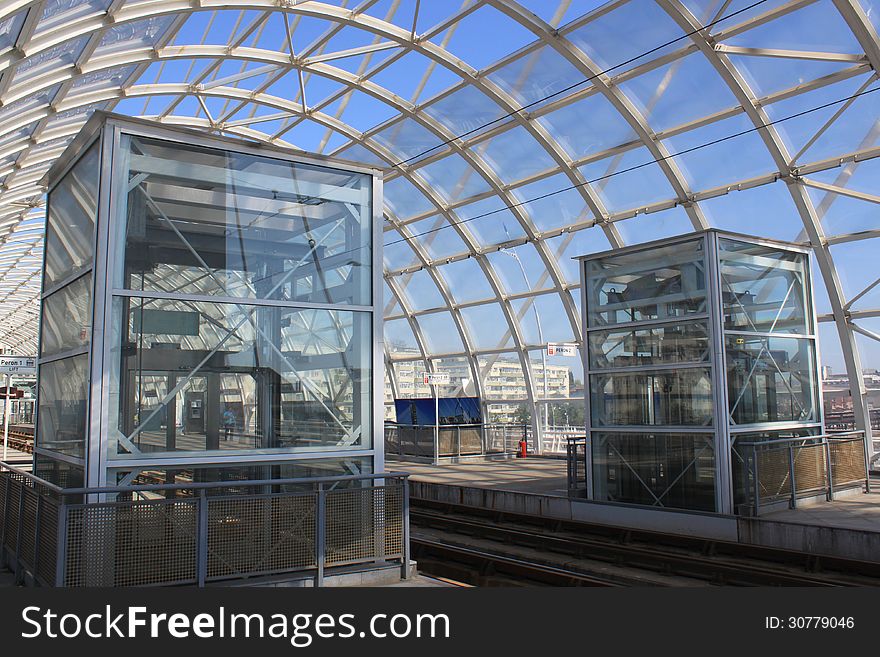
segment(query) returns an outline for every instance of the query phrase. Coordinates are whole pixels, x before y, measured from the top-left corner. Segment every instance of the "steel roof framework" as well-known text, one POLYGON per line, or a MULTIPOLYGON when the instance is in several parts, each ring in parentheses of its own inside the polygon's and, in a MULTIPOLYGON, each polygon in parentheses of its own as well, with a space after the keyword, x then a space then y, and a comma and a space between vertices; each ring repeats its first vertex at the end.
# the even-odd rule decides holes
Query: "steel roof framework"
MULTIPOLYGON (((527 381, 525 401, 533 407, 544 399, 534 369, 535 353, 544 346, 531 336, 532 312, 552 294, 559 299, 561 334, 580 336, 577 278, 566 273, 565 260, 574 240, 586 234, 618 248, 632 241, 623 227, 672 212, 681 219, 678 232, 714 225, 704 204, 731 193, 746 195, 771 186, 784 187, 800 223, 792 238, 810 245, 827 298, 820 320, 834 325, 850 381, 857 424, 864 428, 867 416, 859 340, 880 340, 877 271, 849 290, 840 278, 852 264, 833 259, 836 245, 869 244, 880 235, 880 223, 845 232, 831 232, 825 218, 835 201, 880 204, 880 190, 857 188, 852 177, 880 154, 880 115, 854 97, 810 118, 809 136, 796 152, 773 110, 819 93, 840 99, 875 88, 880 58, 874 0, 767 0, 750 9, 740 0, 629 0, 541 3, 500 0, 467 0, 422 30, 429 0, 365 0, 361 2, 174 0, 14 0, 0 11, 0 342, 17 351, 36 351, 44 194, 38 182, 93 109, 120 108, 161 122, 182 124, 298 148, 297 131, 309 124, 324 131, 312 148, 385 166, 386 184, 399 179, 421 208, 406 214, 393 199, 385 206, 386 240, 407 254, 386 262, 386 319, 403 321, 411 333, 414 350, 387 351, 389 364, 416 362, 433 371, 440 358, 467 358, 474 393, 488 400, 484 377, 499 357, 515 353, 527 381), (758 175, 694 189, 674 142, 739 119, 754 127, 772 166, 758 175), (655 51, 622 66, 601 62, 578 35, 600 22, 658 8, 678 30, 675 43, 666 43, 662 29, 645 36, 644 25, 619 39, 635 38, 638 52, 655 51), (682 120, 657 126, 653 111, 693 57, 707 63, 735 103, 696 117, 687 108, 700 99, 681 97, 682 120), (627 135, 622 141, 581 154, 570 147, 573 136, 553 126, 555 117, 592 99, 612 107, 627 135), (477 67, 453 52, 455 32, 479 13, 498 22, 485 29, 529 34, 528 39, 495 62, 477 67), (608 194, 606 177, 626 174, 628 157, 649 156, 661 188, 648 203, 608 194), (800 15, 812 10, 834 13, 849 30, 848 51, 835 42, 818 50, 797 48, 800 15), (527 188, 552 180, 571 186, 583 209, 554 225, 529 206, 527 188), (749 60, 827 64, 820 74, 763 92, 747 64, 749 60), (540 88, 541 57, 550 56, 587 81, 520 111, 532 82, 540 88), (813 146, 851 120, 856 111, 870 128, 851 147, 810 159, 813 146), (486 295, 468 299, 450 278, 448 265, 472 259, 485 279, 486 295), (504 138, 513 141, 542 166, 511 176, 492 151, 504 138), (517 235, 485 237, 477 227, 473 207, 502 207, 517 235), (408 56, 425 65, 409 97, 382 74, 408 56), (366 96, 383 105, 389 115, 366 129, 353 126, 347 108, 366 96), (468 314, 496 306, 505 325, 496 344, 487 344, 468 314), (492 123, 463 123, 447 112, 463 96, 476 99, 492 123), (493 253, 518 253, 526 288, 507 280, 493 253), (451 343, 425 329, 431 318, 448 313, 455 335, 451 343), (665 70, 648 103, 633 96, 631 86, 665 70), (424 91, 439 68, 454 81, 432 96, 424 91), (322 30, 297 51, 294 37, 319 20, 322 30), (447 190, 437 183, 437 166, 461 172, 447 190), (439 254, 440 233, 454 233, 461 248, 439 254), (422 272, 427 274, 439 303, 422 304, 422 272), (520 65, 514 86, 500 82, 500 74, 520 65), (197 17, 206 19, 200 38, 186 26, 197 17), (591 183, 587 172, 599 165, 603 180, 591 183), (217 43, 210 30, 228 30, 226 43, 217 43), (143 112, 132 112, 134 99, 143 99, 143 112), (278 95, 279 82, 295 80, 278 95), (284 33, 279 39, 277 18, 283 19, 284 33)), ((395 367, 388 367, 389 384, 397 395, 395 367)))

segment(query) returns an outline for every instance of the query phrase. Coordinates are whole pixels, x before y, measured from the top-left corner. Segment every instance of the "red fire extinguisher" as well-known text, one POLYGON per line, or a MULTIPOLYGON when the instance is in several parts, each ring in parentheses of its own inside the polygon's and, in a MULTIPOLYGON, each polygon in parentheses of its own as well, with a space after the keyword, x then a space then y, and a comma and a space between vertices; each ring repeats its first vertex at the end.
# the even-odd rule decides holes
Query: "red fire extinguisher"
POLYGON ((527 441, 525 437, 522 437, 519 442, 519 452, 518 456, 521 458, 526 458, 527 454, 527 441))

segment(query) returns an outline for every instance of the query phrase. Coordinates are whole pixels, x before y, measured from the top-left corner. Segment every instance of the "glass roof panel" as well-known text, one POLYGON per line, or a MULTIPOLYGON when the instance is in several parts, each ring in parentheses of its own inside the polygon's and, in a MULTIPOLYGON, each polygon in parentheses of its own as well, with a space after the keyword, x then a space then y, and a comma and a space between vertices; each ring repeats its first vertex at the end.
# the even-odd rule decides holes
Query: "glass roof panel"
POLYGON ((61 29, 68 24, 84 17, 106 11, 112 0, 47 0, 43 8, 42 16, 35 31, 36 36, 55 29, 61 29))
POLYGON ((675 156, 674 161, 684 173, 691 188, 698 191, 751 178, 774 170, 774 163, 760 135, 752 130, 755 126, 743 115, 738 115, 667 139, 663 142, 675 156))
MULTIPOLYGON (((854 53, 860 51, 860 45, 831 1, 822 0, 818 2, 806 3, 794 11, 785 13, 775 20, 761 24, 724 41, 729 45, 757 48, 843 53, 854 53)), ((763 13, 771 7, 761 7, 763 13)))
MULTIPOLYGON (((765 110, 772 121, 778 121, 775 126, 794 160, 799 163, 807 162, 843 152, 864 137, 866 124, 863 118, 861 134, 850 124, 860 122, 858 117, 851 117, 851 121, 839 120, 840 112, 846 112, 851 103, 837 101, 863 92, 862 90, 873 88, 870 75, 861 75, 767 105, 765 110), (832 127, 828 122, 835 122, 832 127), (829 133, 829 126, 834 128, 829 133), (823 109, 813 110, 819 106, 823 109)), ((863 114, 870 109, 871 104, 867 96, 855 102, 864 101, 854 110, 863 114)))
POLYGON ((421 270, 408 274, 404 274, 397 279, 398 286, 405 292, 410 308, 414 310, 424 310, 442 307, 446 305, 435 282, 427 271, 421 270))
POLYGON ((462 308, 461 312, 474 343, 475 349, 496 349, 513 347, 514 341, 509 326, 501 307, 499 303, 489 303, 481 305, 462 308))
POLYGON ((19 34, 27 12, 21 11, 0 21, 0 52, 10 47, 14 46, 19 34))
POLYGON ((465 351, 462 341, 452 316, 450 312, 438 312, 418 316, 417 321, 427 342, 427 348, 433 353, 452 353, 465 351))
POLYGON ((647 149, 643 147, 609 158, 580 167, 581 172, 587 181, 593 181, 591 186, 604 201, 609 211, 614 212, 632 209, 658 201, 674 198, 675 195, 668 179, 647 149))
POLYGON ((50 48, 40 51, 21 60, 16 67, 10 86, 11 88, 21 84, 26 84, 35 77, 75 63, 88 41, 89 36, 84 36, 69 40, 50 48))
POLYGON ((782 181, 742 191, 732 191, 724 195, 700 201, 700 205, 712 226, 731 231, 783 240, 794 240, 802 233, 804 226, 786 184, 782 181))
MULTIPOLYGON (((433 97, 437 93, 461 81, 461 77, 445 67, 438 65, 427 57, 417 52, 409 52, 370 78, 374 82, 407 100, 414 103, 422 99, 433 97)), ((426 6, 438 3, 425 3, 426 6)))
POLYGON ((530 111, 546 103, 545 99, 559 100, 567 94, 570 87, 577 84, 576 91, 584 91, 592 85, 584 83, 584 76, 558 52, 549 46, 544 46, 490 72, 487 77, 515 99, 520 106, 531 105, 530 111))
POLYGON ((474 258, 469 258, 453 262, 438 267, 438 272, 444 279, 450 291, 455 302, 462 303, 493 298, 495 295, 484 272, 474 258))
POLYGON ((456 135, 464 135, 471 137, 481 132, 483 127, 502 117, 506 114, 500 107, 483 92, 470 85, 466 85, 423 108, 425 112, 439 121, 456 135))
POLYGON ((596 19, 564 35, 581 49, 599 67, 610 75, 618 75, 634 67, 680 48, 685 44, 683 32, 675 23, 656 3, 630 0, 613 11, 601 14, 596 19), (648 56, 643 55, 649 50, 657 49, 648 56))
MULTIPOLYGON (((484 5, 457 22, 454 32, 446 45, 446 49, 472 67, 479 70, 489 65, 535 40, 536 36, 494 8, 484 5), (486 25, 492 25, 492 37, 487 39, 486 25)), ((438 44, 444 41, 445 34, 442 33, 431 39, 438 44)))
POLYGON ((532 244, 526 244, 518 247, 508 248, 487 254, 487 258, 497 274, 506 292, 513 294, 518 294, 552 287, 552 282, 538 252, 532 244))
POLYGON ((683 208, 676 207, 666 210, 645 214, 641 214, 635 217, 618 222, 615 225, 627 245, 641 243, 692 232, 694 227, 683 208))
POLYGON ((450 203, 463 200, 488 190, 489 186, 485 179, 458 154, 451 154, 438 161, 432 163, 418 169, 417 175, 428 183, 429 187, 445 201, 450 203))
POLYGON ((850 164, 844 167, 836 168, 810 175, 809 179, 852 193, 863 194, 868 198, 855 198, 833 191, 805 186, 816 208, 827 237, 873 230, 878 227, 878 204, 868 199, 876 196, 876 181, 880 171, 880 163, 876 159, 863 162, 850 164))
POLYGON ((523 202, 522 209, 527 214, 536 229, 543 231, 579 223, 593 218, 580 191, 576 189, 570 189, 557 193, 558 191, 572 186, 571 180, 563 174, 557 174, 514 189, 513 194, 519 201, 523 202))
POLYGON ((130 49, 154 46, 174 21, 173 15, 166 15, 143 19, 138 21, 113 26, 107 30, 95 52, 94 57, 100 57, 130 49))
POLYGON ((398 111, 392 106, 368 94, 356 90, 345 96, 345 108, 341 115, 343 121, 360 132, 364 132, 397 115, 398 111))
POLYGON ((464 229, 475 236, 481 245, 487 246, 501 243, 526 235, 519 221, 500 199, 493 197, 456 208, 455 213, 463 225, 464 229))
POLYGON ((491 167, 503 182, 509 184, 524 179, 537 173, 556 168, 556 164, 546 150, 540 147, 536 140, 525 128, 518 126, 489 139, 478 147, 478 151, 487 159, 491 167))
POLYGON ((455 230, 451 229, 450 225, 442 215, 434 215, 434 216, 409 224, 408 228, 413 235, 419 235, 418 239, 421 245, 427 249, 429 255, 433 258, 442 258, 467 252, 468 248, 455 230))
POLYGON ((620 88, 631 98, 635 100, 641 112, 656 132, 691 121, 738 105, 736 98, 702 53, 694 53, 620 84, 620 88))
POLYGON ((392 271, 404 268, 419 262, 417 257, 414 251, 407 241, 402 238, 400 234, 395 231, 387 232, 383 252, 386 270, 392 271))
MULTIPOLYGON (((434 209, 435 207, 424 193, 403 176, 399 176, 383 184, 384 199, 393 216, 399 220, 405 220, 411 217, 434 209)), ((340 155, 345 156, 348 151, 341 151, 340 155)))
POLYGON ((756 6, 756 0, 733 0, 721 2, 717 0, 682 0, 682 4, 686 6, 692 14, 700 20, 703 25, 712 22, 716 23, 712 33, 724 30, 744 22, 757 15, 762 14, 782 5, 787 4, 790 0, 765 0, 756 6))
POLYGON ((623 116, 619 114, 604 96, 594 94, 543 116, 539 120, 557 140, 569 155, 576 160, 633 141, 636 137, 635 132, 623 116))
POLYGON ((575 340, 574 333, 559 294, 553 293, 539 295, 525 299, 518 299, 511 302, 515 315, 520 318, 520 325, 524 341, 531 345, 543 345, 549 342, 571 342, 575 340))
POLYGON ((579 256, 609 250, 611 246, 603 231, 598 226, 564 234, 546 240, 549 249, 553 253, 566 280, 570 284, 580 284, 580 271, 578 263, 574 258, 579 256))
POLYGON ((407 118, 396 122, 376 133, 373 137, 379 144, 401 160, 416 160, 428 151, 432 154, 438 152, 437 147, 441 145, 443 140, 412 119, 407 118))
MULTIPOLYGON (((870 92, 855 98, 851 103, 835 105, 835 110, 842 109, 843 111, 835 121, 821 133, 800 158, 800 162, 811 162, 857 151, 874 144, 877 139, 878 124, 877 119, 880 108, 880 84, 874 82, 867 88, 870 92)), ((840 94, 838 98, 845 98, 854 94, 840 94)))
POLYGON ((40 90, 4 105, 0 110, 0 126, 11 123, 16 119, 21 119, 23 115, 34 109, 47 105, 55 96, 60 85, 54 85, 54 86, 40 90))
POLYGON ((835 262, 846 262, 847 266, 839 269, 841 283, 845 297, 848 301, 860 293, 877 279, 878 273, 876 265, 877 255, 880 251, 880 239, 865 239, 831 245, 830 249, 835 262))

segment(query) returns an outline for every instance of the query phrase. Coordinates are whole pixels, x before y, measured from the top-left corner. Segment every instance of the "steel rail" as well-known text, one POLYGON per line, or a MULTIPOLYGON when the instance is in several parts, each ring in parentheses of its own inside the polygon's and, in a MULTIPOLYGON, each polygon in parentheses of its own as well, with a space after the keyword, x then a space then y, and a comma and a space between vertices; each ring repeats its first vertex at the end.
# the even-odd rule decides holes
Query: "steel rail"
POLYGON ((862 561, 731 542, 538 517, 521 514, 499 513, 473 507, 430 502, 412 497, 411 522, 414 527, 434 527, 447 531, 525 547, 545 549, 549 552, 599 560, 718 583, 737 585, 831 586, 880 585, 880 563, 862 561), (453 510, 458 516, 428 511, 426 507, 453 510), (550 529, 553 533, 534 528, 536 523, 550 529), (861 578, 858 582, 845 576, 861 578))

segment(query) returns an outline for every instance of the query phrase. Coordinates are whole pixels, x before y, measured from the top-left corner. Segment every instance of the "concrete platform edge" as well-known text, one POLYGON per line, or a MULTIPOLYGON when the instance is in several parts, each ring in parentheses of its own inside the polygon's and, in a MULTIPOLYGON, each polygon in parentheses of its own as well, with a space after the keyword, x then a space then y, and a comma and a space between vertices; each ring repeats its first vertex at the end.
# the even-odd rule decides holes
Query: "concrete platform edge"
POLYGON ((864 530, 768 520, 761 518, 740 518, 737 520, 739 541, 743 543, 797 550, 819 555, 827 555, 880 563, 880 528, 875 532, 864 530))
POLYGON ((680 534, 720 540, 734 541, 738 540, 736 517, 627 507, 577 500, 560 497, 494 489, 439 484, 410 479, 410 493, 412 497, 485 508, 500 511, 642 529, 680 534))
POLYGON ((880 561, 880 526, 877 532, 844 528, 775 521, 766 519, 677 512, 576 500, 552 496, 474 487, 469 487, 410 480, 410 492, 412 497, 516 513, 694 536, 703 538, 738 542, 869 561, 880 561))

